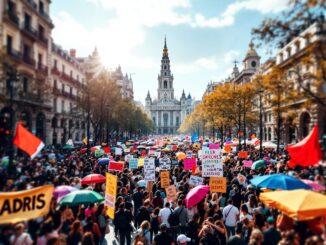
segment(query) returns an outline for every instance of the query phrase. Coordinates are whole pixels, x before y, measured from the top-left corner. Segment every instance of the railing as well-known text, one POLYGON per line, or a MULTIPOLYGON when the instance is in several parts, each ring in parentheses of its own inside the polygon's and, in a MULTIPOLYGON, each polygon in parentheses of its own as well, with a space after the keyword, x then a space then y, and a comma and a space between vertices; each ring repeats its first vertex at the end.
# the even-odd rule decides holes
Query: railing
POLYGON ((40 9, 39 13, 43 18, 47 20, 47 21, 52 23, 50 16, 43 10, 42 12, 40 9))
POLYGON ((26 23, 27 22, 23 22, 22 25, 22 30, 24 31, 34 38, 37 38, 38 37, 38 33, 36 29, 34 29, 31 25, 26 23))
POLYGON ((47 46, 48 46, 48 39, 43 36, 39 35, 39 37, 38 37, 41 42, 47 46))
POLYGON ((26 0, 26 1, 30 6, 31 7, 36 10, 37 10, 37 5, 34 1, 30 0, 26 0))
POLYGON ((18 100, 30 102, 38 104, 43 104, 44 101, 41 95, 32 93, 29 92, 29 93, 24 92, 19 94, 16 99, 18 100))
POLYGON ((52 74, 54 74, 60 76, 61 74, 61 72, 56 68, 58 67, 53 67, 52 70, 52 74))
POLYGON ((34 67, 35 67, 35 60, 29 56, 25 55, 23 55, 22 58, 23 62, 25 62, 25 63, 30 65, 34 67))
POLYGON ((56 95, 60 95, 61 93, 61 92, 58 88, 54 87, 53 88, 53 94, 56 95))
POLYGON ((20 60, 21 56, 20 52, 19 51, 12 48, 8 48, 6 45, 5 49, 7 50, 7 54, 9 55, 18 61, 20 60))
POLYGON ((37 70, 45 74, 45 76, 48 72, 48 67, 39 62, 37 66, 37 70))
POLYGON ((18 26, 19 26, 19 19, 16 13, 15 13, 11 11, 7 10, 6 15, 12 22, 18 26))

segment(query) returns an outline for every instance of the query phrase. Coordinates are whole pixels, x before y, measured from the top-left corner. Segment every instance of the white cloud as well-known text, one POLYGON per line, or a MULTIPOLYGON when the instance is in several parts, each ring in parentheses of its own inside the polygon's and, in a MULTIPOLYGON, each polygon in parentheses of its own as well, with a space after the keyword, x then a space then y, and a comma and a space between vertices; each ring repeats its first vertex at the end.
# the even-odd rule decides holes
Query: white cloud
POLYGON ((229 64, 233 62, 234 60, 240 56, 240 52, 236 50, 232 50, 228 51, 228 52, 224 54, 223 59, 223 60, 225 64, 229 64))
POLYGON ((287 8, 287 1, 283 0, 270 0, 266 1, 260 0, 248 0, 244 1, 237 1, 227 6, 226 10, 218 17, 207 18, 199 13, 196 14, 194 20, 191 24, 192 27, 203 27, 216 28, 228 26, 232 25, 235 21, 236 14, 243 10, 257 11, 263 14, 272 13, 279 13, 287 8))

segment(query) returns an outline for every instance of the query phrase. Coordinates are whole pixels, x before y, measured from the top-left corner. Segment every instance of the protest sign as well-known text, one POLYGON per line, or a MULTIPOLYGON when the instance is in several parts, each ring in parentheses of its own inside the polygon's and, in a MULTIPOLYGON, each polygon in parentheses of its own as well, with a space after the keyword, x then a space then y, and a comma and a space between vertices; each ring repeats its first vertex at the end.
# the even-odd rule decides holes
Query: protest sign
POLYGON ((209 144, 209 149, 220 149, 220 144, 211 144, 213 143, 209 144))
POLYGON ((210 177, 209 185, 210 187, 210 192, 213 193, 213 192, 226 193, 226 178, 224 177, 210 177))
POLYGON ((168 171, 162 171, 161 170, 160 175, 161 188, 165 188, 169 186, 170 186, 170 172, 168 171))
POLYGON ((138 161, 138 167, 143 167, 144 165, 144 158, 139 158, 138 161))
POLYGON ((213 176, 218 177, 223 177, 223 168, 221 160, 221 154, 220 156, 221 151, 220 149, 216 150, 217 149, 212 150, 207 149, 203 150, 202 159, 202 176, 205 177, 209 177, 213 176))
POLYGON ((253 163, 253 161, 251 160, 244 160, 243 162, 243 166, 247 168, 251 168, 253 163))
POLYGON ((178 160, 173 160, 172 159, 171 164, 175 166, 176 165, 178 165, 178 160))
POLYGON ((188 158, 190 159, 184 159, 184 170, 192 170, 193 165, 197 164, 196 163, 196 159, 192 158, 188 158))
POLYGON ((116 147, 115 150, 115 155, 122 155, 122 148, 120 148, 116 147))
POLYGON ((192 158, 192 151, 186 151, 186 157, 187 159, 192 158))
POLYGON ((240 151, 238 154, 238 158, 245 159, 249 158, 248 157, 248 152, 246 151, 240 151))
POLYGON ((203 180, 204 180, 202 177, 191 175, 189 180, 189 184, 195 186, 203 184, 203 180))
POLYGON ((147 181, 155 181, 155 159, 153 158, 145 158, 144 161, 144 180, 147 181))
POLYGON ((155 156, 155 154, 156 150, 154 150, 150 149, 148 153, 149 156, 155 156))
POLYGON ((198 158, 202 160, 202 158, 203 150, 199 150, 198 153, 198 158))
POLYGON ((100 157, 104 155, 104 150, 100 149, 98 151, 97 149, 94 153, 95 158, 96 157, 100 157))
POLYGON ((165 189, 167 196, 167 201, 176 201, 177 197, 177 193, 175 185, 170 185, 169 187, 165 188, 165 189))
POLYGON ((169 158, 165 157, 164 158, 160 158, 159 163, 161 171, 162 170, 170 170, 171 168, 171 160, 169 158))
POLYGON ((129 161, 129 169, 133 170, 131 169, 137 169, 138 167, 138 158, 131 158, 129 161))
POLYGON ((231 146, 231 151, 234 152, 236 152, 237 148, 238 147, 234 146, 232 148, 231 146))
POLYGON ((48 214, 51 202, 54 189, 53 185, 47 185, 42 187, 34 188, 29 190, 14 192, 0 192, 0 224, 9 223, 15 223, 32 219, 35 219, 44 216, 48 214))
POLYGON ((125 163, 121 162, 110 161, 109 163, 108 170, 113 171, 117 171, 122 172, 124 168, 124 164, 125 163))
POLYGON ((115 207, 116 198, 117 188, 117 176, 113 175, 109 173, 106 173, 106 183, 105 200, 105 204, 108 208, 107 209, 107 215, 112 219, 114 219, 115 207))
POLYGON ((231 145, 225 145, 224 147, 224 151, 228 153, 232 152, 231 151, 231 145))

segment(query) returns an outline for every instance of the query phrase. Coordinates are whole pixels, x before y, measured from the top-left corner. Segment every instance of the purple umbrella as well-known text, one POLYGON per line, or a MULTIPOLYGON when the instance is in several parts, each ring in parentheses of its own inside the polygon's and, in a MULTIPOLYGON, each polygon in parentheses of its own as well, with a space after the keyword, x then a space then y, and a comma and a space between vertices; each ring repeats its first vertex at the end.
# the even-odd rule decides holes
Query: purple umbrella
POLYGON ((56 197, 54 198, 59 199, 72 192, 77 191, 78 191, 78 189, 74 187, 65 185, 61 185, 63 186, 57 186, 54 191, 53 193, 53 197, 56 197))

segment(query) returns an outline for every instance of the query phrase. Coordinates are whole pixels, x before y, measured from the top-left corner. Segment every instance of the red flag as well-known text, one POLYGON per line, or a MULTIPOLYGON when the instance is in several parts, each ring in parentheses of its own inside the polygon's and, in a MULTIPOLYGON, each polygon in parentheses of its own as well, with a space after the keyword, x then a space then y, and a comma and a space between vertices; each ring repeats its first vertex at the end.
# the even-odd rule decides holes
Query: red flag
POLYGON ((110 170, 122 172, 124 168, 124 163, 122 162, 118 162, 110 161, 109 163, 108 170, 110 170))
POLYGON ((258 146, 260 144, 260 140, 257 139, 254 143, 254 146, 258 146))
POLYGON ((105 147, 104 148, 104 152, 106 153, 110 153, 110 148, 111 147, 107 146, 105 147))
POLYGON ((291 158, 288 163, 289 167, 301 166, 308 167, 306 166, 311 166, 317 164, 322 158, 322 154, 319 143, 318 136, 318 126, 316 125, 307 137, 306 137, 301 141, 296 144, 291 145, 286 148, 291 158))
POLYGON ((192 166, 192 174, 194 175, 196 171, 197 166, 196 161, 195 162, 192 166))
POLYGON ((40 152, 45 145, 44 144, 39 138, 34 135, 21 125, 21 123, 18 123, 13 143, 15 145, 22 150, 28 154, 31 158, 32 159, 40 152))

